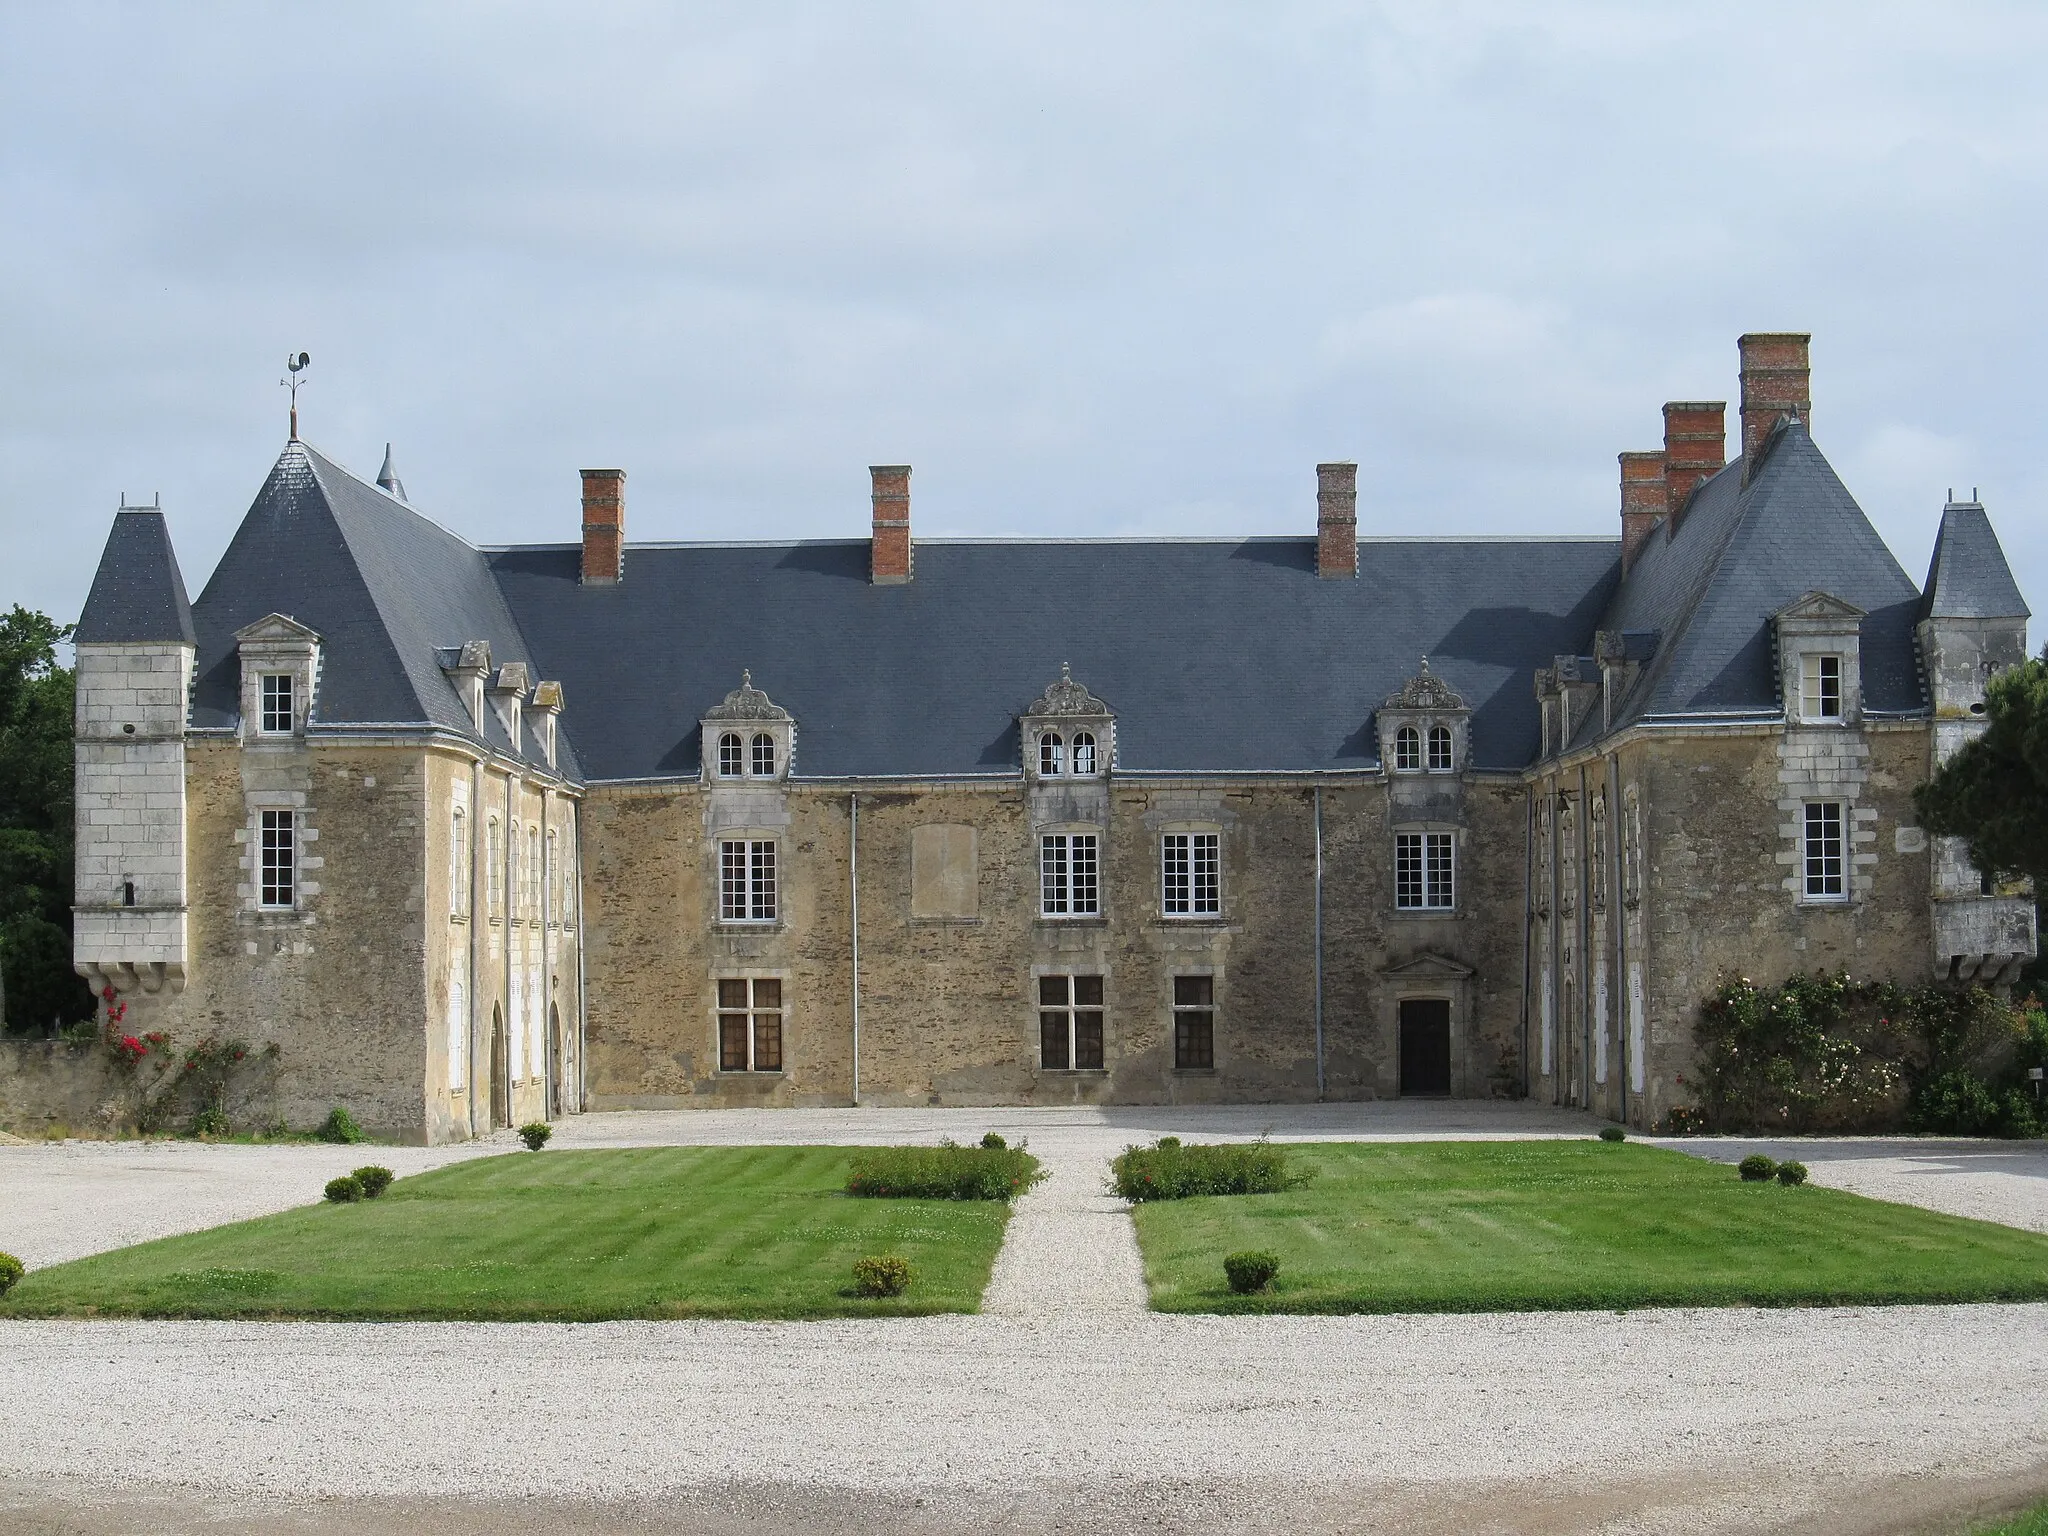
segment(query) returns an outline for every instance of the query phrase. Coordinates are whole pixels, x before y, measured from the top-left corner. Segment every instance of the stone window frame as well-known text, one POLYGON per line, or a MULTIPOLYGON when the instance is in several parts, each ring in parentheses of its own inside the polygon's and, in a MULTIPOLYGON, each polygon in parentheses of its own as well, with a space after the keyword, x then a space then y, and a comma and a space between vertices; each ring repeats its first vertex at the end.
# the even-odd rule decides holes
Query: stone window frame
POLYGON ((1062 729, 1047 726, 1037 732, 1038 777, 1042 780, 1059 779, 1096 779, 1101 777, 1101 755, 1096 735, 1086 728, 1074 729, 1069 735, 1062 729))
POLYGON ((1029 976, 1030 1044, 1035 1073, 1065 1077, 1106 1076, 1113 1054, 1112 1009, 1109 1001, 1111 976, 1108 966, 1078 956, 1073 959, 1032 965, 1029 976), (1044 1052, 1045 1016, 1050 1013, 1064 1013, 1067 1023, 1067 1066, 1046 1066, 1044 1052), (1089 1066, 1074 1065, 1079 1042, 1076 1014, 1096 1014, 1099 1019, 1100 1063, 1089 1066), (1044 981, 1058 976, 1068 982, 1066 1002, 1048 1004, 1044 996, 1044 981), (1076 1001, 1079 980, 1092 980, 1099 984, 1100 999, 1092 1005, 1076 1001))
POLYGON ((1645 855, 1641 795, 1637 785, 1631 782, 1623 789, 1622 897, 1624 906, 1633 909, 1643 900, 1645 881, 1645 855))
POLYGON ((1160 880, 1160 916, 1162 921, 1183 924, 1215 923, 1223 919, 1225 910, 1224 847, 1223 828, 1214 822, 1173 822, 1158 828, 1158 861, 1160 880), (1169 839, 1188 839, 1187 858, 1188 908, 1177 912, 1171 908, 1173 873, 1169 866, 1169 839), (1214 844, 1213 907, 1197 908, 1194 904, 1197 893, 1198 865, 1195 841, 1199 838, 1212 839, 1214 844))
POLYGON ((734 966, 714 967, 709 992, 710 1014, 710 1058, 715 1076, 754 1079, 784 1077, 789 1071, 791 1037, 791 973, 787 968, 734 966), (723 1018, 727 1015, 744 1015, 747 1020, 747 1067, 725 1066, 723 1018), (777 1065, 770 1067, 757 1066, 759 1018, 772 1012, 777 1022, 777 1065), (727 1007, 721 993, 726 982, 744 983, 747 988, 747 1005, 743 1008, 727 1007), (773 981, 777 988, 777 1003, 771 1008, 759 1006, 756 991, 758 982, 773 981))
POLYGON ((1812 589, 1771 616, 1778 659, 1778 690, 1787 724, 1820 729, 1850 728, 1861 724, 1862 696, 1860 669, 1860 625, 1866 611, 1825 591, 1812 589), (1839 660, 1839 712, 1834 715, 1808 715, 1805 706, 1806 659, 1810 656, 1832 656, 1839 660))
POLYGON ((501 873, 504 867, 505 849, 505 825, 494 810, 486 817, 485 871, 486 915, 489 922, 495 924, 502 921, 505 891, 501 873))
POLYGON ((1384 700, 1375 714, 1381 762, 1386 772, 1402 774, 1458 774, 1469 759, 1470 708, 1462 697, 1431 671, 1425 656, 1418 672, 1384 700), (1448 739, 1447 766, 1438 766, 1438 749, 1445 735, 1448 739))
POLYGON ((244 818, 233 834, 242 851, 238 856, 238 867, 244 878, 236 890, 240 921, 260 926, 273 923, 310 923, 322 889, 321 876, 325 861, 316 848, 320 838, 317 814, 302 791, 263 790, 244 792, 244 818), (296 855, 295 901, 291 907, 262 905, 263 812, 290 811, 294 814, 294 836, 296 855))
POLYGON ((1439 918, 1457 914, 1460 894, 1460 828, 1434 823, 1401 824, 1393 829, 1394 857, 1391 868, 1393 879, 1393 908, 1398 916, 1439 918), (1404 840, 1416 839, 1421 901, 1410 904, 1402 901, 1401 876, 1404 840), (1430 898, 1435 891, 1435 843, 1442 839, 1448 857, 1449 901, 1431 904, 1430 898))
POLYGON ((1107 917, 1103 854, 1106 837, 1097 822, 1046 825, 1033 829, 1036 851, 1034 866, 1038 885, 1037 920, 1044 922, 1101 922, 1107 917), (1077 908, 1075 890, 1078 873, 1074 866, 1079 841, 1085 839, 1088 844, 1088 878, 1092 905, 1084 909, 1077 908), (1053 908, 1047 861, 1054 839, 1063 842, 1064 866, 1059 872, 1064 908, 1057 911, 1053 908))
POLYGON ((713 843, 714 871, 715 926, 721 929, 757 931, 776 928, 784 921, 782 837, 777 830, 766 828, 720 827, 713 843), (729 848, 743 848, 744 885, 739 892, 746 915, 728 915, 730 895, 727 884, 729 848), (764 847, 768 872, 769 910, 763 915, 758 915, 761 860, 764 847))
POLYGON ((719 784, 786 782, 793 770, 796 724, 793 716, 752 683, 750 669, 743 671, 741 685, 700 718, 701 758, 700 771, 704 782, 719 784), (756 743, 763 735, 771 742, 772 772, 756 772, 756 743))
POLYGON ((303 737, 315 706, 322 648, 319 634, 286 615, 272 613, 235 632, 239 668, 239 737, 245 742, 283 743, 303 737), (264 678, 290 677, 292 693, 292 725, 289 731, 264 730, 264 678))
POLYGON ((1588 821, 1587 881, 1589 910, 1595 912, 1606 911, 1608 896, 1608 819, 1605 792, 1595 792, 1590 798, 1588 821))
POLYGON ((1172 1056, 1172 1071, 1177 1075, 1212 1076, 1218 1071, 1217 1062, 1218 1016, 1220 1012, 1221 973, 1218 967, 1198 965, 1175 965, 1170 972, 1165 1000, 1167 1015, 1167 1038, 1172 1056), (1180 1030, 1183 1016, 1205 1015, 1208 1029, 1208 1060, 1206 1064, 1185 1064, 1182 1059, 1180 1030), (1208 995, 1206 1000, 1182 1002, 1182 981, 1207 983, 1208 995))
POLYGON ((1853 802, 1841 796, 1813 797, 1803 800, 1799 841, 1799 899, 1801 906, 1848 906, 1853 899, 1852 864, 1853 802), (1834 853, 1827 853, 1826 813, 1832 808, 1834 853), (1821 812, 1821 852, 1815 854, 1815 812, 1821 812), (1838 888, 1832 892, 1824 889, 1830 878, 1838 888), (1832 859, 1832 875, 1827 867, 1832 859))
POLYGON ((289 671, 265 671, 258 674, 258 717, 257 734, 265 737, 288 736, 295 734, 298 720, 298 692, 296 675, 289 671), (279 707, 279 693, 283 698, 279 707))
POLYGON ((1107 779, 1115 767, 1116 717, 1107 704, 1071 677, 1070 665, 1062 664, 1060 678, 1018 715, 1021 765, 1027 782, 1048 783, 1098 782, 1107 779), (1077 744, 1083 737, 1091 760, 1087 768, 1077 766, 1077 744))
POLYGON ((449 879, 448 905, 450 922, 466 923, 471 913, 474 849, 469 805, 466 793, 458 793, 451 796, 449 819, 448 875, 449 879))
POLYGON ((458 955, 449 973, 445 1017, 447 1053, 447 1083, 450 1096, 466 1094, 468 1085, 469 1030, 467 984, 460 972, 464 956, 458 955))
POLYGON ((1576 805, 1570 796, 1560 795, 1557 820, 1558 850, 1558 905, 1561 914, 1569 918, 1576 914, 1578 906, 1578 887, 1580 863, 1577 840, 1578 822, 1576 805))
POLYGON ((267 913, 299 911, 302 882, 299 814, 295 808, 266 806, 256 809, 257 836, 254 868, 258 910, 267 913), (274 867, 272 860, 273 849, 285 853, 286 858, 274 867), (273 900, 271 894, 274 886, 285 893, 285 899, 273 900), (273 844, 273 835, 277 830, 285 834, 281 841, 273 844), (281 878, 273 882, 273 867, 281 870, 281 878))

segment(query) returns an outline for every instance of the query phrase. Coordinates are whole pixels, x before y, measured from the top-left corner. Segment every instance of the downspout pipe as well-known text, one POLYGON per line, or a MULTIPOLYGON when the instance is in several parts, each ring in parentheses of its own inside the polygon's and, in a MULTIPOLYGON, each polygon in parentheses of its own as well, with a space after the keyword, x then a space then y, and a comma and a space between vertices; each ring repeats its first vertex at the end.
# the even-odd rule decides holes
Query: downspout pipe
POLYGON ((483 789, 483 768, 480 760, 472 760, 468 821, 468 866, 466 876, 470 887, 466 913, 465 934, 468 949, 466 1014, 468 1067, 467 1071, 469 1136, 472 1140, 478 1137, 477 1111, 479 986, 478 931, 485 893, 480 868, 484 836, 483 789))
POLYGON ((1625 892, 1622 883, 1622 854, 1627 832, 1621 803, 1618 760, 1611 756, 1607 760, 1607 797, 1608 819, 1606 888, 1608 892, 1609 921, 1613 924, 1615 963, 1614 1010, 1617 1043, 1619 1120, 1627 1125, 1629 1116, 1629 1053, 1630 1049, 1625 892))
POLYGON ((1576 902, 1578 909, 1576 944, 1582 958, 1580 983, 1577 989, 1582 1039, 1581 1076, 1583 1107, 1593 1109, 1592 989, 1586 972, 1591 968, 1584 963, 1589 947, 1587 942, 1593 926, 1590 905, 1590 842, 1591 810, 1586 769, 1583 762, 1579 769, 1579 814, 1575 817, 1577 881, 1576 902))
POLYGON ((1535 820, 1535 799, 1532 787, 1525 795, 1525 851, 1522 938, 1522 979, 1519 1035, 1522 1097, 1527 1098, 1532 1091, 1533 1077, 1530 1054, 1530 998, 1532 981, 1533 875, 1535 820))
POLYGON ((1314 788, 1314 878, 1315 882, 1314 923, 1314 1012, 1317 1088, 1319 1101, 1326 1097, 1326 1070, 1324 1004, 1324 893, 1325 871, 1323 830, 1323 789, 1320 783, 1314 788))
POLYGON ((577 854, 571 870, 575 891, 575 937, 577 956, 577 1035, 575 1068, 577 1113, 588 1110, 587 1035, 587 967, 585 955, 584 899, 581 876, 584 865, 584 852, 581 840, 581 803, 571 801, 570 805, 571 829, 577 854))
POLYGON ((861 1026, 860 945, 858 847, 858 791, 849 793, 850 825, 849 852, 851 943, 852 1051, 852 1104, 859 1108, 861 1101, 860 1068, 861 1026))

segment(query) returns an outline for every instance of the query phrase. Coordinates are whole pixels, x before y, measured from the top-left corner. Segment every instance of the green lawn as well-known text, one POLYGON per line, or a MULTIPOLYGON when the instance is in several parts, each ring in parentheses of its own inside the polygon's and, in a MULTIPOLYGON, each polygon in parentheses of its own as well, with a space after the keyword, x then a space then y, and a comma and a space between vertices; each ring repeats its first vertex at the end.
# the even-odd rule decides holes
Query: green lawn
POLYGON ((2048 1237, 1817 1188, 1741 1183, 1734 1169, 1664 1149, 1590 1141, 1315 1145, 1287 1148, 1314 1179, 1289 1193, 1151 1202, 1134 1209, 1155 1309, 1182 1312, 1447 1312, 1701 1305, 1807 1305, 2048 1299, 2048 1237), (1270 1249, 1282 1258, 1280 1277, 1267 1295, 1234 1296, 1223 1279, 1222 1256, 1245 1249, 1270 1249))
POLYGON ((135 1246, 32 1272, 0 1304, 0 1316, 109 1315, 203 1318, 444 1319, 588 1321, 625 1318, 806 1318, 976 1311, 1010 1214, 1002 1202, 856 1199, 841 1194, 849 1153, 837 1147, 764 1147, 525 1152, 467 1162, 396 1181, 381 1199, 356 1205, 320 1205, 135 1246), (884 1251, 910 1259, 916 1280, 901 1298, 879 1301, 850 1295, 852 1261, 884 1251))

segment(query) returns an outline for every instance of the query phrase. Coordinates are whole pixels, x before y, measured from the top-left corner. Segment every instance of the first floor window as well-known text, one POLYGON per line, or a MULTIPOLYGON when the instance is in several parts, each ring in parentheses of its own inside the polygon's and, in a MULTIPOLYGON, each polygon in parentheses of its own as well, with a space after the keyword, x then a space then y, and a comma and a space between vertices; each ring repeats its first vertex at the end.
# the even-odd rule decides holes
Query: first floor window
POLYGON ((1104 978, 1099 975, 1060 975, 1044 975, 1039 978, 1039 1012, 1042 1068, 1049 1070, 1102 1070, 1104 1063, 1104 978))
POLYGON ((1173 1010, 1175 1069, 1180 1070, 1205 1070, 1214 1068, 1214 1020, 1213 977, 1205 974, 1173 977, 1173 1010))
POLYGON ((778 1072, 782 1070, 783 1019, 781 981, 775 978, 725 978, 718 980, 720 1070, 726 1072, 778 1072))
POLYGON ((1220 914, 1220 835, 1216 833, 1169 833, 1162 838, 1162 910, 1166 915, 1193 916, 1220 914))
POLYGON ((261 694, 260 729, 263 734, 291 734, 295 726, 294 680, 291 674, 263 674, 260 681, 261 694))
POLYGON ((265 810, 260 813, 260 904, 267 908, 290 908, 295 907, 297 894, 297 837, 296 812, 288 810, 265 810))
POLYGON ((1092 915, 1099 914, 1098 839, 1094 834, 1050 834, 1041 838, 1041 912, 1048 916, 1092 915))
POLYGON ((1808 898, 1837 900, 1846 898, 1844 843, 1844 805, 1837 800, 1806 803, 1803 841, 1804 893, 1808 898))
POLYGON ((1396 904, 1399 909, 1448 910, 1454 906, 1454 834, 1446 832, 1398 833, 1396 837, 1396 904))
POLYGON ((764 921, 776 918, 776 843, 771 839, 729 840, 721 842, 721 919, 729 921, 764 921))

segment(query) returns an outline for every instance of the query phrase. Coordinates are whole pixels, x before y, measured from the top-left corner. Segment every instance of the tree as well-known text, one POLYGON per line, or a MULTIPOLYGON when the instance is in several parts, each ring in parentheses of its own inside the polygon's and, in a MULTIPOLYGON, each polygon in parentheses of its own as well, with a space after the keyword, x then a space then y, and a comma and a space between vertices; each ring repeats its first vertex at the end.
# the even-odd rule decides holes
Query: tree
POLYGON ((1913 796, 1924 826, 1933 833, 1967 838, 1972 861, 1979 870, 1994 877, 2017 875, 2033 877, 2038 887, 2048 886, 2048 652, 1991 680, 1986 693, 1987 731, 1954 753, 1913 796))
POLYGON ((73 897, 73 673, 57 665, 56 648, 71 632, 44 615, 17 606, 0 620, 0 1003, 7 1029, 19 1032, 89 1017, 94 1009, 90 990, 71 968, 71 908, 73 897))

